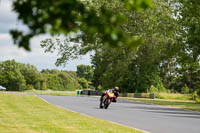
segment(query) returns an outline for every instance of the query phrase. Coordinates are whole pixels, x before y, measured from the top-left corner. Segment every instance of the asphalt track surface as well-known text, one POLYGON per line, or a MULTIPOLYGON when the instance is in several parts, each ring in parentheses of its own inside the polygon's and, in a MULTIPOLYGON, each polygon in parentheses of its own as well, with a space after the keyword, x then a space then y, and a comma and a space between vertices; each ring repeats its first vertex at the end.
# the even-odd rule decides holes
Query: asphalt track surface
POLYGON ((65 108, 69 110, 90 116, 103 119, 124 125, 142 130, 153 133, 200 133, 200 113, 198 112, 188 111, 180 109, 175 108, 171 108, 163 106, 148 104, 136 102, 125 100, 120 100, 116 103, 112 103, 107 109, 99 109, 99 97, 74 96, 65 96, 45 95, 36 95, 45 100, 49 103, 61 107, 65 108))

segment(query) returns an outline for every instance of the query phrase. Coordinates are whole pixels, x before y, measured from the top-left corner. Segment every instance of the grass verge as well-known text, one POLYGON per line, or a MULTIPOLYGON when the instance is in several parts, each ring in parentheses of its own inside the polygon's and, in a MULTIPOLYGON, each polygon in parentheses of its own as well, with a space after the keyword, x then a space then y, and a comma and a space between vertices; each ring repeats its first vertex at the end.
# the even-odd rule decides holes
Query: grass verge
POLYGON ((140 133, 142 132, 134 129, 119 125, 111 123, 107 121, 95 118, 85 116, 80 114, 65 110, 49 104, 34 96, 28 95, 20 95, 0 93, 0 131, 3 131, 5 133, 43 133, 140 133))
POLYGON ((53 95, 68 96, 76 96, 76 94, 77 96, 76 91, 58 91, 46 90, 42 91, 44 90, 27 90, 22 92, 26 93, 39 94, 53 95))
POLYGON ((192 101, 187 100, 189 101, 178 100, 174 100, 160 99, 150 99, 138 98, 122 97, 120 98, 124 99, 131 100, 139 102, 154 104, 167 106, 172 107, 180 108, 188 110, 196 111, 200 112, 200 105, 199 103, 195 103, 195 102, 191 100, 192 101))
POLYGON ((38 94, 51 95, 66 96, 77 96, 77 92, 75 91, 60 91, 46 90, 27 90, 23 91, 4 91, 1 93, 16 94, 38 94))
POLYGON ((169 99, 173 100, 177 100, 188 101, 194 99, 192 94, 187 94, 173 93, 155 93, 156 97, 156 98, 161 99, 165 99, 169 100, 169 99))

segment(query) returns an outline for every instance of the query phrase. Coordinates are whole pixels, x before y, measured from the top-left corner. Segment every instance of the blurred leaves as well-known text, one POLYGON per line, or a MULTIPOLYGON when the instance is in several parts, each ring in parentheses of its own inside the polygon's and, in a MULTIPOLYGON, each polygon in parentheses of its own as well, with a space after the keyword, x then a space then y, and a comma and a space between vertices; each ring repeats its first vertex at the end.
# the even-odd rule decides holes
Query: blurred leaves
POLYGON ((153 2, 149 0, 126 0, 126 4, 125 2, 126 7, 129 11, 136 10, 141 11, 145 9, 151 7, 149 8, 153 8, 153 2))
MULTIPOLYGON (((88 5, 89 1, 69 0, 61 0, 57 1, 53 0, 47 0, 43 1, 39 0, 13 0, 12 6, 14 11, 18 14, 18 20, 22 21, 28 27, 29 31, 28 33, 24 33, 16 29, 11 30, 10 33, 11 34, 15 44, 26 49, 26 50, 30 50, 30 39, 35 36, 38 35, 50 32, 52 35, 59 34, 63 34, 67 35, 72 32, 81 32, 81 36, 78 38, 83 40, 87 36, 88 40, 92 42, 96 42, 95 34, 99 34, 102 40, 107 44, 116 47, 120 45, 128 45, 129 47, 142 42, 138 40, 134 37, 128 36, 123 33, 118 27, 126 22, 126 18, 124 14, 114 12, 114 11, 103 6, 99 7, 98 11, 88 5)), ((140 11, 149 7, 153 7, 153 4, 151 0, 125 0, 124 5, 128 11, 132 11, 136 10, 140 11)))

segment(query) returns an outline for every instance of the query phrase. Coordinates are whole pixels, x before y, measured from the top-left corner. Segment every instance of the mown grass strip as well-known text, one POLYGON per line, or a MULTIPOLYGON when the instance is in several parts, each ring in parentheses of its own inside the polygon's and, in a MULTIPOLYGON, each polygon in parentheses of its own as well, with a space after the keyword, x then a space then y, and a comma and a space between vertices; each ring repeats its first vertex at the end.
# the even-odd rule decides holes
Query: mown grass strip
POLYGON ((40 94, 53 95, 68 96, 76 96, 77 95, 76 91, 59 91, 45 90, 46 91, 38 90, 28 90, 23 92, 27 93, 40 94))
POLYGON ((49 104, 34 96, 28 95, 20 95, 0 93, 0 131, 7 133, 64 133, 140 133, 142 132, 134 129, 122 126, 103 120, 86 116, 59 108, 49 104))

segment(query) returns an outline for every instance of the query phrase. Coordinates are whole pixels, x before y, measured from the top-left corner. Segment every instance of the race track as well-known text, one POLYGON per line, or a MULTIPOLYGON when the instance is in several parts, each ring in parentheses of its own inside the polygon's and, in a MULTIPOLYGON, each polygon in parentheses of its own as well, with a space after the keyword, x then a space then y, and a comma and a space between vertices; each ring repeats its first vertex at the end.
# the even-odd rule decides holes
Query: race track
POLYGON ((120 100, 116 103, 112 103, 107 110, 105 109, 99 109, 99 97, 74 96, 63 96, 43 95, 36 95, 45 100, 49 103, 58 106, 83 114, 94 117, 103 119, 117 123, 147 131, 153 133, 200 133, 200 113, 191 111, 181 110, 183 109, 170 108, 162 106, 155 105, 129 101, 125 100, 120 100))

